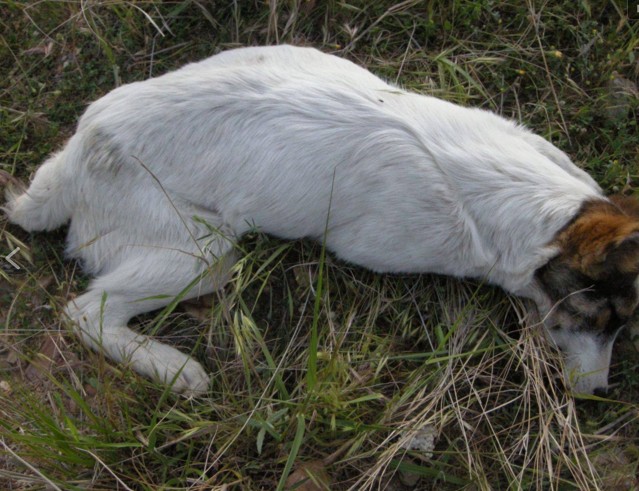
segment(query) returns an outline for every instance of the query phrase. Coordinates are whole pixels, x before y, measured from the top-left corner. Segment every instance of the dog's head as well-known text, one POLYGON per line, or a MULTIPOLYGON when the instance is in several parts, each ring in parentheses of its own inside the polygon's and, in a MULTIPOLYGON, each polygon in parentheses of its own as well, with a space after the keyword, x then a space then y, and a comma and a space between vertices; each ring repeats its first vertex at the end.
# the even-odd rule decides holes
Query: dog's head
POLYGON ((631 198, 611 197, 609 201, 599 200, 586 203, 572 222, 559 232, 554 242, 560 253, 536 272, 536 278, 547 300, 540 307, 550 337, 566 357, 567 380, 577 392, 588 393, 606 389, 608 385, 608 374, 613 343, 619 331, 632 317, 639 302, 639 202, 631 198))

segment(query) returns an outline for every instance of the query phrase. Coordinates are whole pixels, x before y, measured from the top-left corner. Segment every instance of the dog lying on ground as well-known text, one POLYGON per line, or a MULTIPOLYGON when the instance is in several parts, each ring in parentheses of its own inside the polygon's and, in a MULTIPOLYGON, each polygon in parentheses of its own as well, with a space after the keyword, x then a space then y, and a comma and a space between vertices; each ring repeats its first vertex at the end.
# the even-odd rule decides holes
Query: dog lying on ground
POLYGON ((132 331, 126 324, 132 316, 164 307, 195 282, 185 300, 219 289, 234 260, 234 242, 253 228, 286 239, 307 237, 323 241, 338 258, 379 272, 434 273, 483 279, 536 303, 552 340, 565 354, 567 378, 577 392, 589 393, 606 388, 613 341, 638 304, 639 204, 627 198, 605 198, 598 185, 555 146, 523 128, 490 112, 462 107, 392 86, 352 62, 308 48, 280 46, 230 50, 156 78, 119 87, 89 106, 70 141, 39 168, 26 193, 9 182, 5 210, 10 220, 29 231, 54 229, 70 220, 67 255, 80 259, 86 271, 95 276, 87 291, 67 304, 66 311, 83 343, 153 379, 173 384, 175 392, 202 393, 208 389, 209 376, 198 362, 176 349, 132 331))

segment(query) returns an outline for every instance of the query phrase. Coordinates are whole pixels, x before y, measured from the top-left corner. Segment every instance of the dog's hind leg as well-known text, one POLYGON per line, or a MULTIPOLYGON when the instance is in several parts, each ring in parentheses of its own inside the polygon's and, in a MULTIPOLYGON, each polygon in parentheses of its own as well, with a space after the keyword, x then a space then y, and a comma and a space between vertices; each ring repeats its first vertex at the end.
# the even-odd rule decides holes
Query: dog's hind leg
POLYGON ((202 366, 191 357, 172 347, 133 331, 127 327, 127 322, 135 315, 164 307, 176 299, 184 300, 211 292, 220 287, 234 260, 233 251, 229 250, 213 266, 208 267, 203 260, 192 255, 172 249, 144 248, 140 254, 134 254, 110 272, 96 278, 85 293, 67 304, 66 311, 83 343, 96 350, 101 350, 114 361, 128 363, 137 372, 157 381, 171 385, 173 391, 188 394, 200 394, 208 390, 209 376, 202 366))

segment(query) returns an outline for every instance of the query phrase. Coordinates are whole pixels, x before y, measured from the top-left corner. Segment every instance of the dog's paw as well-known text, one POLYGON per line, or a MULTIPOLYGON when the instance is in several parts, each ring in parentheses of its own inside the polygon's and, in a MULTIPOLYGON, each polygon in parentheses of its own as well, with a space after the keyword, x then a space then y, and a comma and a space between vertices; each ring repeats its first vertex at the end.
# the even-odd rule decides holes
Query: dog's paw
POLYGON ((147 373, 160 382, 169 385, 173 392, 189 396, 202 395, 209 389, 210 376, 199 363, 191 357, 172 347, 156 341, 152 341, 144 347, 148 349, 142 357, 143 352, 137 350, 132 359, 134 369, 142 373, 147 373))
POLYGON ((171 384, 171 389, 175 392, 187 396, 197 396, 205 394, 209 390, 210 376, 198 362, 190 358, 186 363, 178 369, 175 374, 171 374, 171 369, 167 370, 165 382, 171 384))
MULTIPOLYGON (((188 355, 166 344, 136 334, 132 340, 127 340, 119 346, 120 352, 112 358, 128 363, 137 372, 163 384, 169 385, 173 392, 189 396, 202 395, 208 391, 210 380, 210 376, 198 362, 188 355)), ((102 348, 106 348, 107 340, 103 335, 102 348)), ((115 344, 111 342, 107 344, 115 344)))

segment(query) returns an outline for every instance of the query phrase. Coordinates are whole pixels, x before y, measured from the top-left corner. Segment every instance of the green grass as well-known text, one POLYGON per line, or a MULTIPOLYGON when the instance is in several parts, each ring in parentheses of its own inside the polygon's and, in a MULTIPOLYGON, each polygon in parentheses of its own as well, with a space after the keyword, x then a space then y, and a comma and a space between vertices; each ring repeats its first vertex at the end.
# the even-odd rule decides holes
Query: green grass
MULTIPOLYGON (((639 357, 627 334, 616 344, 610 400, 573 400, 555 380, 560 360, 543 343, 534 319, 521 320, 527 306, 486 285, 432 276, 381 276, 338 262, 314 243, 284 242, 257 234, 246 239, 233 278, 198 321, 179 308, 139 318, 137 328, 193 352, 212 374, 212 388, 207 397, 187 401, 81 347, 60 319, 61 306, 88 283, 76 264, 63 261, 64 231, 30 235, 1 221, 0 255, 20 246, 20 272, 4 266, 0 274, 0 489, 285 489, 289 473, 338 489, 639 489, 639 357), (401 445, 421 428, 431 428, 438 434, 432 457, 401 445)), ((624 16, 625 2, 464 2, 296 0, 287 1, 175 2, 114 0, 101 2, 0 2, 0 168, 26 180, 48 154, 67 140, 85 106, 117 85, 147 78, 235 46, 286 43, 312 45, 352 60, 412 90, 472 106, 487 108, 526 124, 570 154, 609 191, 636 193, 639 139, 636 97, 622 98, 621 110, 611 115, 610 106, 617 104, 610 87, 620 78, 637 82, 639 23, 624 16)))

